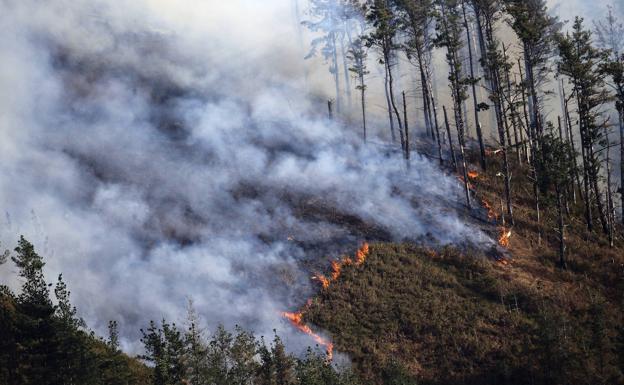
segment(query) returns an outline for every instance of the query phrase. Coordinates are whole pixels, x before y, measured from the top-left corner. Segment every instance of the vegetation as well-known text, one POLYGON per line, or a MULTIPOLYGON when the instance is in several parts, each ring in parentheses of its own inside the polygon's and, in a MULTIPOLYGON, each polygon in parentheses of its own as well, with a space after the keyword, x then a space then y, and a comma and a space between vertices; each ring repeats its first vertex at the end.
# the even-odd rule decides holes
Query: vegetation
POLYGON ((0 286, 0 383, 9 385, 26 384, 49 385, 84 384, 149 384, 150 371, 147 367, 123 354, 119 349, 118 342, 114 334, 108 342, 98 338, 91 332, 87 331, 83 321, 76 316, 76 309, 70 305, 70 292, 60 276, 54 290, 57 305, 53 304, 50 294, 49 286, 43 275, 44 261, 35 251, 32 245, 22 237, 12 259, 19 271, 19 276, 23 279, 22 292, 18 296, 5 286, 0 286))
MULTIPOLYGON (((343 269, 341 278, 313 300, 305 315, 305 320, 331 332, 337 350, 348 353, 352 359, 354 371, 362 376, 364 383, 396 383, 396 376, 406 379, 400 383, 427 384, 615 384, 624 381, 621 358, 624 347, 624 312, 621 294, 623 289, 624 243, 620 240, 612 249, 606 239, 588 231, 584 222, 582 204, 570 205, 570 215, 554 206, 544 212, 539 224, 531 207, 533 193, 528 180, 520 180, 527 187, 519 189, 516 207, 517 225, 509 248, 515 259, 509 264, 495 262, 481 251, 450 248, 435 250, 408 244, 374 244, 365 264, 360 267, 349 266, 343 269), (562 216, 566 221, 566 269, 561 271, 559 221, 562 216)), ((473 187, 485 201, 493 202, 504 192, 504 183, 494 170, 473 180, 473 187)), ((550 152, 545 162, 564 167, 569 153, 560 140, 549 134, 543 139, 550 152)), ((556 200, 556 191, 562 180, 540 180, 540 189, 545 190, 544 201, 556 200)), ((488 160, 497 167, 503 163, 499 155, 488 160)), ((519 173, 526 167, 513 163, 513 173, 519 173)), ((476 163, 479 155, 476 150, 471 156, 476 163)), ((501 219, 504 209, 495 214, 501 219)))

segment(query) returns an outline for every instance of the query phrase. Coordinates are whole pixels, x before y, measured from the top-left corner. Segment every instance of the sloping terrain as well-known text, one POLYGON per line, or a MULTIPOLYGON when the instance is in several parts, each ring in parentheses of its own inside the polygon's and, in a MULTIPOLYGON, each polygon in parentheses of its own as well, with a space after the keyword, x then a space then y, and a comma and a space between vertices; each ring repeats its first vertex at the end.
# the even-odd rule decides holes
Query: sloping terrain
MULTIPOLYGON (((585 231, 581 208, 571 203, 566 237, 568 270, 557 268, 558 246, 554 213, 545 201, 542 222, 537 223, 532 206, 532 185, 521 177, 526 174, 516 165, 514 193, 516 227, 512 229, 509 248, 514 260, 506 265, 483 252, 451 249, 431 250, 408 244, 373 244, 365 264, 345 266, 339 278, 312 300, 304 312, 304 320, 327 331, 334 339, 335 349, 350 355, 356 372, 372 383, 467 384, 545 384, 549 383, 614 384, 623 382, 624 332, 623 328, 624 246, 620 238, 612 249, 604 235, 585 231)), ((502 178, 497 178, 498 160, 493 156, 489 172, 474 178, 472 184, 478 198, 496 208, 495 202, 500 202, 502 178)), ((498 227, 502 229, 502 218, 493 210, 498 217, 498 227)))

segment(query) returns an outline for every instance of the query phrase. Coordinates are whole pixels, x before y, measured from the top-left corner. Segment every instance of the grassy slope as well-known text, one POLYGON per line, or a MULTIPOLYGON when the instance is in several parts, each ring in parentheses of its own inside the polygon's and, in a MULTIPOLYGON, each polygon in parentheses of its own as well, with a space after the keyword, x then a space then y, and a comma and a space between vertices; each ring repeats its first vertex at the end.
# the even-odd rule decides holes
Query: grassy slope
MULTIPOLYGON (((510 266, 503 266, 482 255, 469 255, 450 249, 434 252, 411 245, 375 244, 364 267, 346 267, 341 279, 319 294, 306 314, 306 320, 332 333, 337 349, 351 355, 356 370, 373 383, 387 382, 397 367, 422 383, 438 384, 457 383, 622 383, 622 341, 624 277, 624 244, 620 238, 612 250, 602 235, 585 231, 581 207, 572 207, 568 232, 569 271, 560 271, 556 266, 557 254, 554 213, 547 210, 544 220, 538 226, 534 215, 531 185, 516 168, 514 178, 516 226, 510 247, 514 260, 510 266), (542 232, 542 242, 538 241, 538 231, 542 232)), ((474 182, 477 194, 491 203, 500 202, 501 180, 495 176, 498 160, 493 157, 491 171, 474 182)))

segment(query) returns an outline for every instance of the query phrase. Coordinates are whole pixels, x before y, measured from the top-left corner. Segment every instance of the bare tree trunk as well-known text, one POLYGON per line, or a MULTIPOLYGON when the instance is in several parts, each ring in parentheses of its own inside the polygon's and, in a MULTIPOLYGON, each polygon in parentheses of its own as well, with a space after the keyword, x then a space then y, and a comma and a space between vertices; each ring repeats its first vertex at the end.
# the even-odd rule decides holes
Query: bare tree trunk
POLYGON ((388 82, 390 98, 391 105, 398 123, 399 134, 401 143, 402 150, 405 151, 405 140, 401 115, 398 108, 396 104, 394 93, 393 84, 393 77, 391 65, 390 60, 390 52, 384 52, 385 62, 388 74, 388 82))
POLYGON ((524 78, 522 67, 520 58, 518 60, 518 68, 520 73, 521 87, 521 91, 523 106, 523 111, 524 119, 526 130, 527 137, 529 142, 529 145, 526 152, 526 159, 528 163, 530 163, 532 154, 531 153, 532 147, 530 143, 532 140, 531 128, 529 116, 527 108, 528 104, 526 92, 526 82, 524 78))
POLYGON ((338 57, 336 43, 336 37, 333 31, 330 36, 332 51, 332 55, 333 67, 332 69, 334 77, 336 97, 336 111, 339 115, 341 112, 341 90, 340 83, 338 57))
MULTIPOLYGON (((350 113, 352 109, 352 102, 351 81, 348 60, 348 50, 345 46, 345 35, 343 34, 340 39, 340 44, 342 57, 343 69, 343 74, 347 101, 348 113, 350 113)), ((352 47, 352 43, 350 35, 350 31, 348 31, 349 49, 352 47)), ((350 27, 348 21, 345 21, 345 33, 350 27)))
MULTIPOLYGON (((464 134, 461 128, 461 121, 458 125, 457 123, 456 126, 458 133, 460 151, 462 163, 463 179, 465 190, 466 203, 468 208, 471 209, 471 202, 469 182, 467 165, 465 153, 464 134)), ((460 113, 460 111, 457 112, 460 113)))
POLYGON ((435 102, 435 100, 432 94, 430 94, 431 98, 430 102, 433 108, 434 126, 435 130, 437 139, 438 150, 440 165, 444 164, 443 163, 442 148, 442 140, 438 121, 437 106, 435 102))
POLYGON ((607 183, 607 202, 606 200, 607 208, 607 215, 608 237, 611 249, 614 247, 614 228, 615 222, 612 214, 614 211, 611 172, 611 162, 610 149, 611 143, 609 138, 609 134, 607 129, 605 126, 604 132, 606 143, 606 157, 605 161, 606 165, 607 183))
MULTIPOLYGON (((505 66, 504 70, 507 89, 507 98, 509 106, 510 116, 514 134, 515 146, 511 146, 515 148, 518 164, 522 163, 521 149, 518 135, 517 120, 516 122, 517 115, 516 106, 515 108, 512 92, 512 86, 509 66, 505 66)), ((505 64, 509 63, 508 62, 507 51, 505 46, 503 43, 503 56, 505 64)), ((510 140, 511 143, 511 137, 510 140)))
POLYGON ((619 111, 619 120, 620 142, 620 163, 621 177, 620 186, 622 218, 622 224, 624 224, 624 105, 621 105, 619 111))
POLYGON ((361 102, 362 119, 363 131, 363 140, 365 144, 367 141, 367 131, 366 108, 366 99, 365 94, 366 90, 365 86, 364 77, 362 73, 360 76, 360 80, 361 102))
POLYGON ((446 129, 448 137, 451 156, 453 167, 457 173, 458 169, 457 161, 454 149, 452 138, 449 121, 446 106, 443 106, 443 110, 446 129))
POLYGON ((394 123, 394 119, 392 113, 392 108, 389 89, 388 85, 389 79, 387 66, 384 66, 385 72, 384 87, 387 105, 387 108, 390 125, 391 137, 392 142, 396 144, 396 137, 394 123))
POLYGON ((562 78, 561 89, 563 101, 563 107, 565 127, 567 131, 568 141, 570 148, 571 153, 570 156, 572 158, 575 171, 574 180, 576 183, 576 188, 573 188, 574 193, 573 196, 575 204, 576 202, 576 191, 577 189, 582 199, 584 202, 583 191, 579 175, 578 156, 576 149, 576 146, 569 109, 569 102, 567 98, 566 93, 565 86, 562 78))
POLYGON ((559 185, 556 186, 557 204, 558 219, 559 251, 559 264, 561 269, 567 269, 567 265, 565 255, 566 248, 565 241, 565 231, 563 210, 561 189, 559 185))
POLYGON ((473 99, 475 124, 480 150, 480 162, 482 170, 486 171, 487 168, 485 148, 479 115, 479 108, 476 87, 475 74, 473 60, 473 54, 471 40, 471 34, 468 21, 465 4, 466 3, 462 2, 462 8, 464 21, 464 25, 466 32, 470 67, 470 72, 472 93, 473 99))
POLYGON ((406 96, 404 91, 402 92, 403 110, 404 117, 405 139, 405 160, 406 158, 408 169, 410 165, 410 159, 411 155, 410 150, 410 146, 409 129, 407 109, 406 96))
POLYGON ((328 117, 330 121, 334 119, 333 110, 333 104, 331 100, 328 100, 328 104, 327 102, 328 108, 328 117))

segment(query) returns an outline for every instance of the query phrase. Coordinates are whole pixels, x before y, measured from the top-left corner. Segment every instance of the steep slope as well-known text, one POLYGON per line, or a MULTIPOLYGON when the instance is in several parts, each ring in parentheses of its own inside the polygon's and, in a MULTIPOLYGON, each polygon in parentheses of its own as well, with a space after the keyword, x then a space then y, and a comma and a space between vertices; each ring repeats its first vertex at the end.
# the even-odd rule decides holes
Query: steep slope
MULTIPOLYGON (((567 240, 568 271, 557 268, 557 245, 553 211, 546 209, 541 224, 537 224, 532 207, 532 185, 521 177, 526 174, 516 165, 514 191, 516 227, 511 230, 510 251, 514 258, 510 264, 501 263, 482 252, 456 249, 430 250, 407 244, 373 244, 365 265, 344 267, 340 278, 311 301, 304 314, 304 320, 328 331, 333 337, 336 351, 348 353, 357 372, 372 383, 474 384, 575 383, 579 384, 622 383, 624 344, 622 291, 624 287, 624 245, 620 239, 612 249, 603 236, 585 231, 580 209, 571 202, 567 240)), ((502 195, 501 178, 497 178, 498 160, 494 157, 488 174, 476 176, 472 182, 477 196, 494 208, 502 195)))

